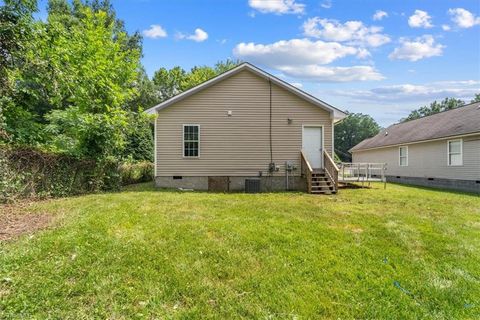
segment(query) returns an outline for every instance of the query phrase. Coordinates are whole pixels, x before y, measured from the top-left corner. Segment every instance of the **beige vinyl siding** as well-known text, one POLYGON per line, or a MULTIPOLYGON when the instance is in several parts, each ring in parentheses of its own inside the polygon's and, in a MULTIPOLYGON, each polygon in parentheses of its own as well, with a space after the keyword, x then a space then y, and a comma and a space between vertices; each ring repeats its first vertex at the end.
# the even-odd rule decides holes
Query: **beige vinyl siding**
MULTIPOLYGON (((156 155, 157 163, 156 172, 157 176, 171 176, 175 175, 190 176, 224 175, 229 176, 257 176, 260 170, 266 175, 270 160, 269 137, 269 82, 249 71, 244 70, 216 84, 159 111, 156 122, 156 155), (182 136, 183 124, 200 124, 200 158, 191 159, 183 157, 182 136), (227 115, 227 111, 232 111, 232 116, 227 115)), ((287 160, 294 161, 298 168, 295 174, 300 175, 300 152, 302 145, 302 125, 323 125, 325 147, 330 153, 332 149, 332 120, 329 112, 304 100, 280 87, 272 84, 272 133, 273 161, 281 167, 277 175, 284 175, 284 165, 287 160), (287 118, 293 119, 293 124, 288 124, 287 118)))
POLYGON ((447 143, 449 139, 413 144, 408 144, 408 166, 403 167, 399 166, 399 146, 353 152, 353 162, 387 162, 387 175, 396 176, 455 179, 468 180, 480 180, 480 135, 476 136, 463 137, 463 166, 448 166, 447 143))

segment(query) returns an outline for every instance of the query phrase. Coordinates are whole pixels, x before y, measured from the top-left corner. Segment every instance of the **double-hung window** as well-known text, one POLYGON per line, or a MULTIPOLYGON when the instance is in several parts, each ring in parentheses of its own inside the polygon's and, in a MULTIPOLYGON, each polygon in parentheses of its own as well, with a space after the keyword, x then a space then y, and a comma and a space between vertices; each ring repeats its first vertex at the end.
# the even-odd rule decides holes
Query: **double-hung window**
POLYGON ((402 166, 408 166, 408 146, 403 146, 399 147, 399 165, 402 166))
POLYGON ((199 125, 193 125, 187 124, 189 125, 183 125, 183 157, 199 157, 200 151, 200 129, 199 125))
POLYGON ((460 139, 456 140, 450 140, 447 142, 448 152, 448 165, 451 166, 459 166, 463 165, 463 157, 462 152, 463 150, 462 141, 463 140, 460 139))

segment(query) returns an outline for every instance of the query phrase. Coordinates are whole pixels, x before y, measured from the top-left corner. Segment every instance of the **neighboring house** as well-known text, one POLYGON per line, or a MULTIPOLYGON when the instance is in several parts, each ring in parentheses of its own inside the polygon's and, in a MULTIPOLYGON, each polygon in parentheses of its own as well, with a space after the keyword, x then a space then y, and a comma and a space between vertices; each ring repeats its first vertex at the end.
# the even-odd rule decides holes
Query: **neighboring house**
POLYGON ((333 143, 334 123, 345 117, 345 113, 250 64, 244 63, 237 67, 163 102, 146 111, 157 115, 155 122, 155 184, 160 187, 189 188, 200 190, 233 191, 244 190, 246 178, 260 181, 261 190, 308 190, 315 193, 336 191, 334 179, 323 168, 331 168, 331 158, 334 148, 333 143), (302 165, 301 149, 305 159, 302 165))
POLYGON ((393 125, 383 130, 377 135, 358 144, 350 150, 353 156, 353 162, 357 163, 370 162, 383 162, 387 164, 387 181, 466 191, 480 192, 480 103, 473 103, 465 106, 418 119, 393 125))

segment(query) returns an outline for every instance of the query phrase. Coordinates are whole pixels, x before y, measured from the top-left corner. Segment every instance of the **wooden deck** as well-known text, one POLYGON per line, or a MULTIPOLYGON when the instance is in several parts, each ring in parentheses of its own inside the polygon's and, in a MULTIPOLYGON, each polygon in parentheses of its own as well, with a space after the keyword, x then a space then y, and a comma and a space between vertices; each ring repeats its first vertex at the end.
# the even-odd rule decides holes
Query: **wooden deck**
POLYGON ((345 184, 351 183, 355 182, 365 184, 370 184, 370 182, 382 182, 386 185, 386 176, 385 178, 386 164, 384 163, 345 163, 343 162, 339 164, 338 181, 345 184))

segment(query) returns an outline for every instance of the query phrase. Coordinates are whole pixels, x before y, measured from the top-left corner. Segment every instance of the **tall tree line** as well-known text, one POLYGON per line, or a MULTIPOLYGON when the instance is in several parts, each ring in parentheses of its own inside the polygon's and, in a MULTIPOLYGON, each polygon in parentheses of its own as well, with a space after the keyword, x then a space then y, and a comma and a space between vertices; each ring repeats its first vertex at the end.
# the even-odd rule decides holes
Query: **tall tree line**
POLYGON ((176 94, 208 79, 236 65, 238 61, 229 60, 217 63, 214 67, 198 66, 186 71, 178 66, 169 70, 162 68, 155 72, 153 79, 149 79, 140 61, 142 54, 142 38, 138 32, 130 34, 126 31, 123 21, 118 18, 109 0, 81 1, 49 0, 46 21, 35 20, 33 16, 37 9, 37 2, 33 0, 5 0, 0 10, 0 118, 0 142, 15 145, 27 145, 80 157, 99 159, 111 158, 118 159, 153 160, 153 136, 150 118, 144 114, 144 110, 176 94))

